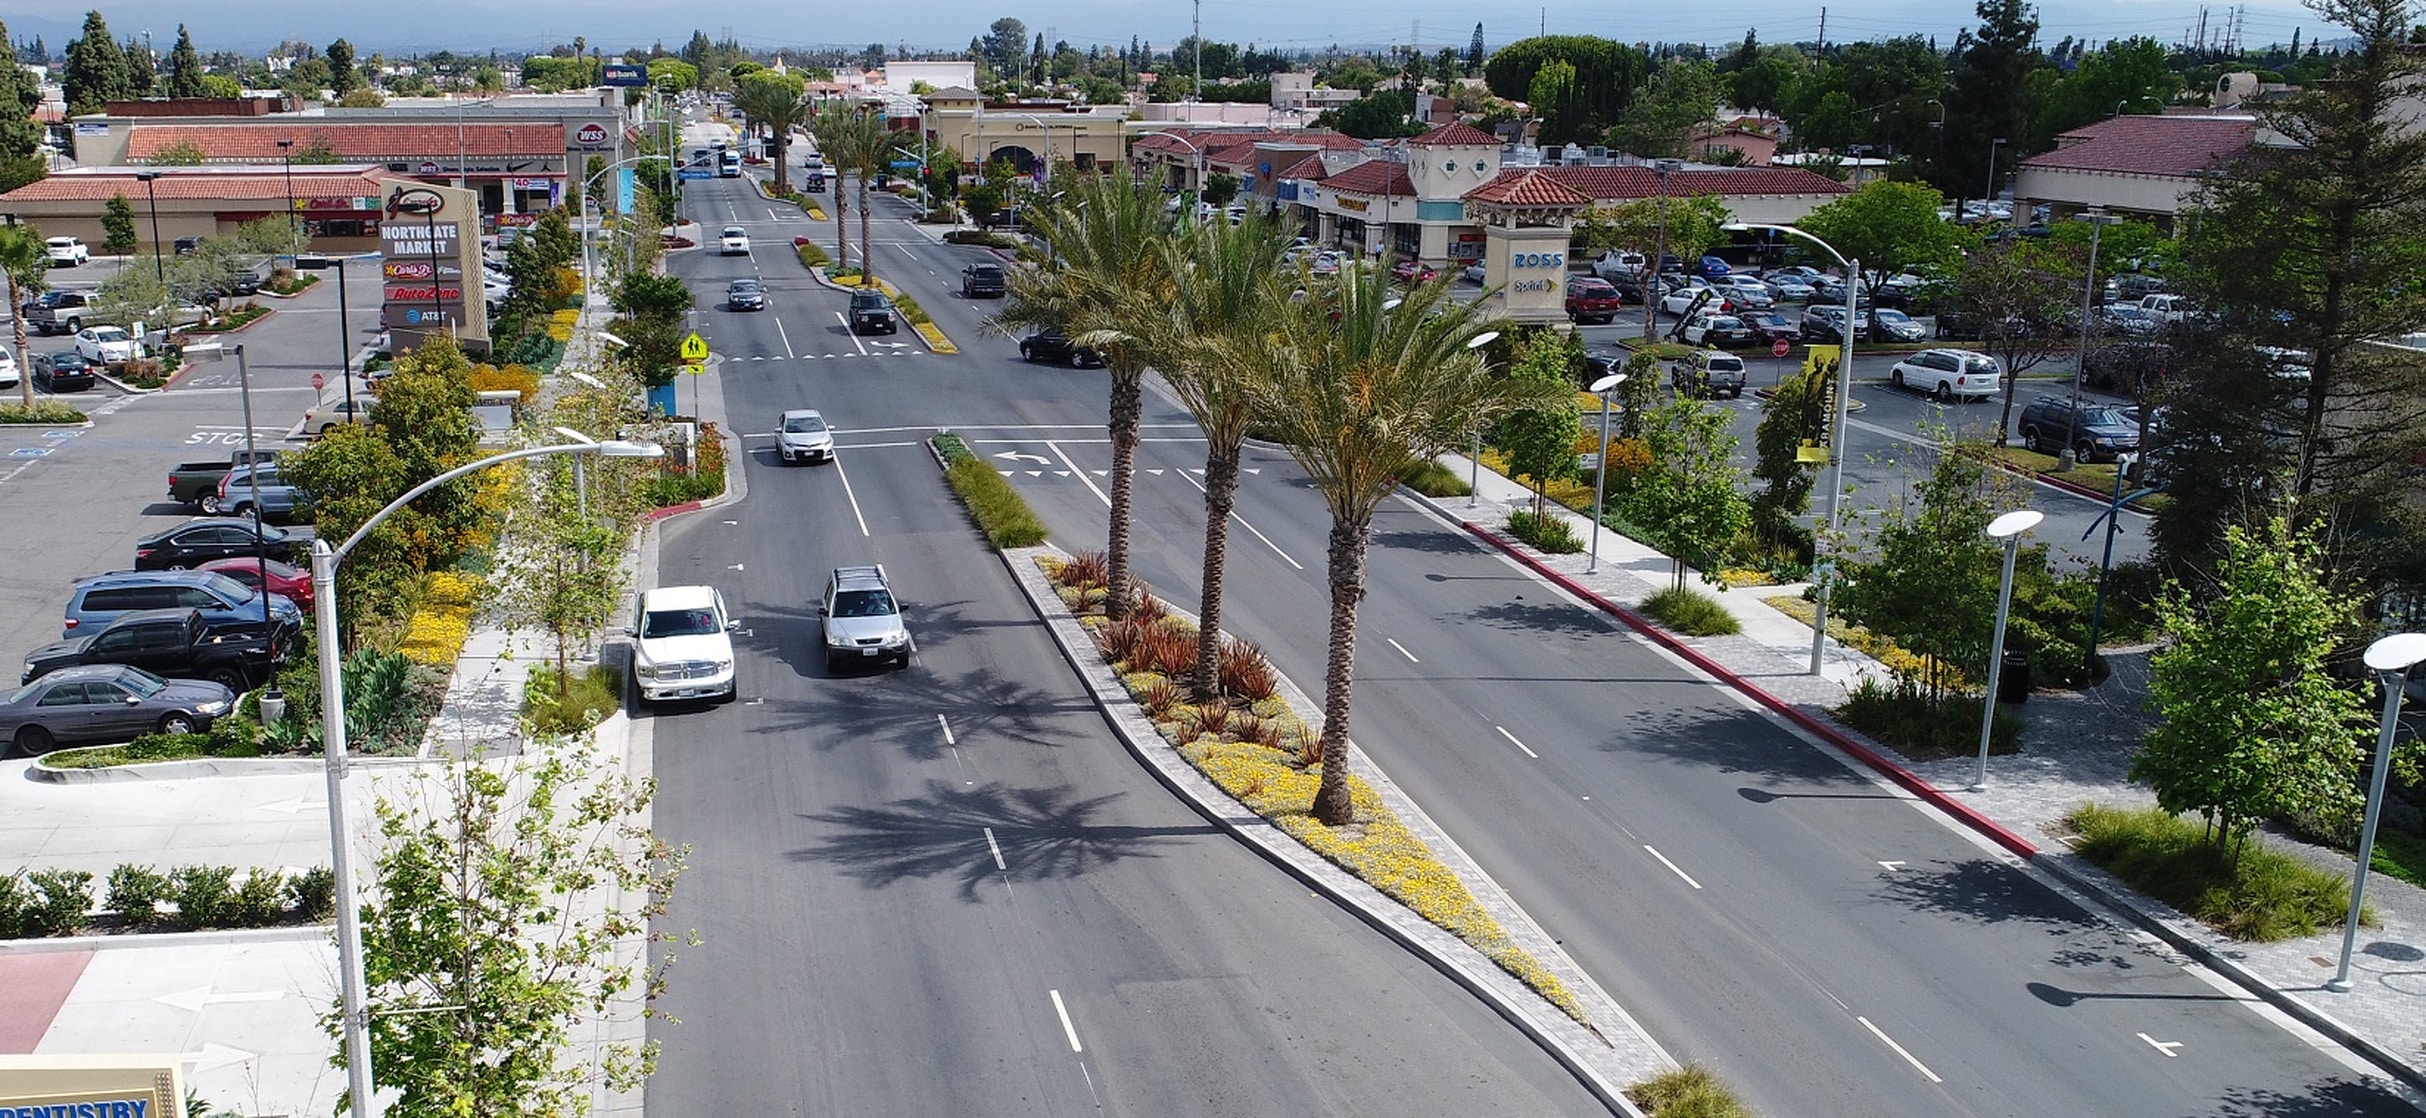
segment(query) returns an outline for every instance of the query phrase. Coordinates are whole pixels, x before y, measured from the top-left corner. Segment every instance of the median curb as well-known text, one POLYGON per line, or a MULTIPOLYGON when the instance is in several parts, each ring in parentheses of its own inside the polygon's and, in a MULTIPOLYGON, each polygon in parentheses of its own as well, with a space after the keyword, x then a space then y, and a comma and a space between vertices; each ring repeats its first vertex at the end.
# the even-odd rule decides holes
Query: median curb
MULTIPOLYGON (((87 768, 60 768, 48 766, 39 758, 25 771, 28 780, 56 784, 86 784, 307 774, 325 772, 327 762, 319 752, 295 756, 254 758, 200 757, 87 768)), ((368 765, 405 765, 418 763, 424 758, 377 756, 354 754, 347 758, 348 767, 368 765)))

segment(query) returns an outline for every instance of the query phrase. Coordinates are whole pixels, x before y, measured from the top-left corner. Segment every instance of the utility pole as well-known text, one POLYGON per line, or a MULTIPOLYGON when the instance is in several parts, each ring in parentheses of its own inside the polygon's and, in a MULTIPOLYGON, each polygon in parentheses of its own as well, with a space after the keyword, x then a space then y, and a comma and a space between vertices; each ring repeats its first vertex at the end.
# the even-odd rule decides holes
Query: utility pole
POLYGON ((1202 74, 1201 0, 1195 0, 1193 7, 1192 37, 1194 42, 1194 86, 1190 100, 1201 102, 1202 74))
POLYGON ((1817 40, 1814 53, 1815 65, 1819 58, 1824 57, 1825 39, 1825 31, 1827 16, 1827 8, 1823 5, 1820 10, 1820 15, 1817 40))

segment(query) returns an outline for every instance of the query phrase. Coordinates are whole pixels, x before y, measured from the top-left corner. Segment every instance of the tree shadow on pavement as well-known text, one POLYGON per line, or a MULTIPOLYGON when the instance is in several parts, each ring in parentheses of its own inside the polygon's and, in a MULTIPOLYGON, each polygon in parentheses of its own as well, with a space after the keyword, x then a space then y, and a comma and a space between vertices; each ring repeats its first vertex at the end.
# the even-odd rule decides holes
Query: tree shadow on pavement
POLYGON ((1681 676, 1671 681, 1635 684, 1627 693, 1635 708, 1612 720, 1609 731, 1596 745, 1600 750, 1713 768, 1721 772, 1754 774, 1763 779, 1757 791, 1775 800, 1819 793, 1872 792, 1878 789, 1861 776, 1782 729, 1763 716, 1718 698, 1706 683, 1681 676))
POLYGON ((2239 1087, 2228 1089, 2213 1109, 2200 1112, 2194 1118, 2355 1118, 2359 1116, 2415 1115, 2415 1111, 2386 1091, 2373 1085, 2338 1078, 2310 1084, 2305 1091, 2291 1092, 2263 1088, 2239 1087))
POLYGON ((1573 637, 1610 635, 1618 631, 1615 624, 1597 614, 1582 610, 1542 589, 1538 602, 1519 595, 1507 602, 1467 611, 1465 617, 1506 629, 1526 630, 1573 637))
POLYGON ((869 887, 882 887, 910 878, 958 877, 964 899, 975 900, 978 885, 1001 874, 1020 879, 1075 877, 1094 867, 1133 857, 1158 857, 1160 845, 1187 837, 1218 833, 1211 824, 1167 827, 1145 827, 1091 822, 1120 797, 1112 794, 1079 800, 1062 788, 1011 788, 997 784, 965 789, 930 780, 925 794, 880 806, 839 808, 804 817, 835 829, 835 833, 814 846, 789 854, 793 861, 830 863, 869 887), (993 849, 999 848, 1003 869, 995 867, 993 849))
POLYGON ((1906 863, 1884 872, 1872 894, 1881 901, 1975 925, 2027 925, 2043 928, 2050 936, 2079 937, 2079 942, 2060 950, 2053 960, 2059 965, 2082 966, 2111 962, 2132 965, 2097 947, 2120 947, 2119 941, 2102 945, 2092 943, 2104 936, 2104 929, 2067 900, 2019 870, 1982 857, 1958 862, 1906 863))

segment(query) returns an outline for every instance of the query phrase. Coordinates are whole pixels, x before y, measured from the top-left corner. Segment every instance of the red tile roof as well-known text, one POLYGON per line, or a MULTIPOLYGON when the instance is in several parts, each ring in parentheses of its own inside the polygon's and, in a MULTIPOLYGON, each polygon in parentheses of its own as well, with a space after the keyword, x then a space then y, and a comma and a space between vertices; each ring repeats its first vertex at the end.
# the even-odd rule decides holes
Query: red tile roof
POLYGON ((1415 196, 1406 164, 1376 158, 1331 175, 1325 182, 1334 191, 1377 196, 1390 195, 1415 196))
MULTIPOLYGON (((281 166, 254 171, 161 169, 159 178, 148 185, 152 195, 162 200, 267 201, 281 204, 288 195, 287 179, 281 166)), ((101 167, 65 170, 0 196, 0 202, 103 201, 121 193, 140 203, 147 195, 147 185, 138 179, 136 168, 101 167)), ((353 198, 382 196, 390 182, 403 181, 391 176, 354 169, 339 171, 318 167, 296 167, 293 173, 292 194, 298 198, 353 198)))
POLYGON ((460 152, 467 156, 562 156, 566 149, 565 125, 535 121, 527 125, 465 124, 444 123, 344 122, 265 119, 239 124, 132 124, 126 158, 132 162, 147 162, 164 150, 186 143, 200 148, 209 160, 232 162, 279 162, 278 139, 293 140, 298 151, 324 137, 341 159, 367 162, 406 158, 425 159, 460 152))
POLYGON ((1309 154, 1302 159, 1278 171, 1275 176, 1277 179, 1321 180, 1329 176, 1328 165, 1320 154, 1309 154))
POLYGON ((2023 167, 2183 177, 2200 174, 2246 150, 2254 140, 2256 121, 2249 116, 2126 115, 2100 121, 2057 136, 2059 148, 2023 160, 2023 167))
POLYGON ((1460 121, 1451 121, 1410 139, 1406 143, 1415 146, 1464 146, 1497 147, 1501 144, 1497 137, 1460 121))
MULTIPOLYGON (((1839 195, 1850 192, 1849 186, 1804 169, 1774 168, 1728 168, 1680 171, 1669 175, 1666 193, 1672 197, 1698 196, 1839 195)), ((1660 179, 1651 167, 1636 165, 1615 166, 1563 166, 1503 169, 1498 177, 1535 170, 1598 201, 1626 201, 1661 196, 1660 179)))
POLYGON ((1482 186, 1464 195, 1464 199, 1515 207, 1550 206, 1586 207, 1596 201, 1593 197, 1560 182, 1540 168, 1521 168, 1511 172, 1503 172, 1482 186))

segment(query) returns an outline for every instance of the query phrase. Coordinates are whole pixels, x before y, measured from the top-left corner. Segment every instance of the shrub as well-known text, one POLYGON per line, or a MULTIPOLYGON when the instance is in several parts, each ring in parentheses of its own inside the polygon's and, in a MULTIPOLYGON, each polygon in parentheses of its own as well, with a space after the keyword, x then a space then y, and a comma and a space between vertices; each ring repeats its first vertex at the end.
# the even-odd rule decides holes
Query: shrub
POLYGON ((335 890, 335 878, 332 870, 327 867, 312 867, 286 880, 284 887, 284 899, 295 916, 314 921, 327 918, 333 913, 335 890))
POLYGON ((81 423, 88 418, 83 412, 71 406, 53 401, 42 401, 29 408, 17 403, 0 404, 0 425, 15 424, 43 425, 54 424, 81 423))
POLYGON ((1400 483, 1426 496, 1436 498, 1466 496, 1472 492, 1466 479, 1458 477, 1456 472, 1436 461, 1427 460, 1418 464, 1401 476, 1400 483))
POLYGON ((1567 522, 1554 514, 1537 516, 1528 510, 1516 510, 1509 514, 1506 526, 1511 535, 1541 551, 1552 554, 1567 554, 1581 552, 1583 545, 1567 522))
POLYGON ((64 870, 16 871, 0 878, 0 939, 33 938, 72 934, 86 926, 92 906, 90 872, 64 870))
POLYGON ((1174 679, 1184 678, 1195 669, 1197 648, 1195 634, 1176 626, 1141 621, 1141 634, 1135 653, 1136 661, 1132 666, 1138 670, 1156 672, 1174 679))
POLYGON ((1261 649, 1249 642, 1234 639, 1224 643, 1219 666, 1219 684, 1225 694, 1253 703, 1272 698, 1278 690, 1278 675, 1261 649))
POLYGON ((1190 739, 1202 737, 1221 738, 1228 729, 1231 711, 1228 704, 1218 698, 1199 705, 1183 708, 1180 720, 1183 737, 1190 739))
MULTIPOLYGON (((2076 852, 2112 872, 2136 889, 2171 905, 2238 941, 2271 942, 2308 935, 2344 922, 2349 902, 2347 873, 2328 872, 2250 839, 2223 845, 2205 825, 2152 807, 2131 810, 2087 803, 2064 817, 2081 837, 2076 852)), ((2360 922, 2373 923, 2372 910, 2364 910, 2360 922)))
POLYGON ((1011 250, 1019 248, 1021 243, 1016 237, 991 231, 971 230, 953 230, 945 233, 943 238, 947 244, 976 245, 1011 250))
POLYGON ((556 670, 551 664, 534 667, 525 685, 523 717, 530 722, 533 732, 546 735, 584 734, 619 708, 623 677, 604 664, 593 664, 575 672, 569 688, 560 695, 556 670))
MULTIPOLYGON (((1834 713, 1845 724, 1915 760, 1933 760, 1977 753, 1980 713, 1970 708, 1977 699, 1954 695, 1935 702, 1921 683, 1901 674, 1889 685, 1866 676, 1834 713)), ((1999 708, 1993 722, 1990 752, 2000 754, 2015 752, 2023 723, 2019 716, 1999 708)))
POLYGON ((281 922, 285 916, 282 876, 276 871, 253 867, 236 885, 230 894, 225 914, 227 924, 238 927, 265 927, 281 922))
POLYGON ((978 459, 969 457, 952 461, 946 471, 947 481, 991 544, 998 549, 1029 547, 1043 542, 1047 533, 1023 499, 995 468, 978 459))
POLYGON ((171 871, 168 876, 177 910, 175 924, 185 930, 229 926, 234 898, 234 868, 225 866, 181 866, 171 871))
POLYGON ((520 393, 520 402, 525 405, 532 403, 537 397, 541 381, 537 373, 521 365, 509 364, 502 368, 486 364, 475 365, 468 379, 468 385, 474 392, 514 390, 520 393))
POLYGON ((106 882, 106 906, 123 920, 138 924, 149 923, 159 918, 159 905, 170 898, 172 890, 168 878, 151 867, 131 864, 121 864, 112 870, 106 882))
POLYGON ((813 271, 821 269, 830 262, 830 258, 820 247, 804 238, 795 238, 794 246, 797 257, 804 266, 813 271))
POLYGON ((725 451, 716 423, 701 423, 692 465, 686 467, 667 464, 645 484, 644 491, 652 506, 661 508, 710 499, 725 492, 725 451))
POLYGON ((1136 698, 1147 711, 1150 718, 1158 722, 1165 720, 1183 703, 1185 696, 1184 689, 1168 677, 1154 676, 1133 689, 1136 698))
POLYGON ((1689 587, 1669 586, 1641 601, 1642 610, 1671 630, 1690 636, 1711 636, 1734 635, 1742 630, 1735 616, 1712 596, 1689 587))
POLYGON ((1062 585, 1080 589, 1098 588, 1108 585, 1109 574, 1107 557, 1103 551, 1082 551, 1073 555, 1063 564, 1057 581, 1062 585))
POLYGON ((1689 1065, 1639 1082, 1626 1089, 1625 1094, 1651 1118, 1750 1118, 1751 1111, 1732 1096, 1710 1071, 1697 1065, 1689 1065))

